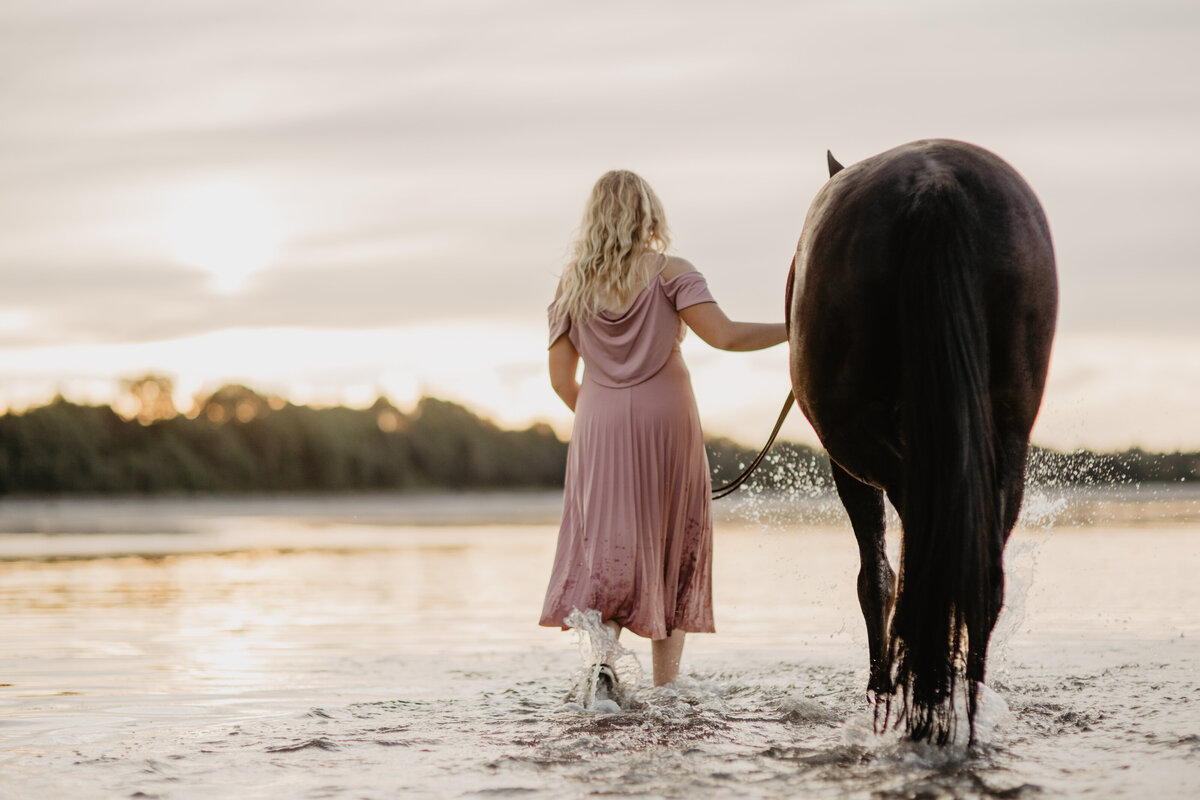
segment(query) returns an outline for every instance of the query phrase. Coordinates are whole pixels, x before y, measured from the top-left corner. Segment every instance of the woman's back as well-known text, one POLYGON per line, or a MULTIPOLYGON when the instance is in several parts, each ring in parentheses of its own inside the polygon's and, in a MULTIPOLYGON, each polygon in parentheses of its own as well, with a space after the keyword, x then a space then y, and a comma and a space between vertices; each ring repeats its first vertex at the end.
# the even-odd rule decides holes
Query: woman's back
POLYGON ((685 330, 678 311, 694 304, 713 301, 703 276, 694 270, 674 270, 674 277, 667 277, 666 256, 658 256, 659 267, 623 311, 602 311, 571 321, 553 305, 549 310, 551 325, 550 344, 566 333, 584 361, 587 378, 603 385, 615 388, 633 386, 654 376, 677 349, 685 330))

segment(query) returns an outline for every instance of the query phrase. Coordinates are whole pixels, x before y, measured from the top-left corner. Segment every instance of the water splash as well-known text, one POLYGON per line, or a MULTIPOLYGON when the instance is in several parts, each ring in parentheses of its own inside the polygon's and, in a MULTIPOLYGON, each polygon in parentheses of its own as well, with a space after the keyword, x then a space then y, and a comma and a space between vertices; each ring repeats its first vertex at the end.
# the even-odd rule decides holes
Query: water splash
POLYGON ((1068 506, 1068 502, 1061 492, 1049 491, 1044 486, 1027 486, 1017 526, 1023 530, 1023 536, 1010 538, 1004 550, 1005 574, 1005 593, 1004 604, 991 638, 988 667, 990 679, 1005 684, 1009 676, 1008 659, 1008 643, 1019 632, 1027 617, 1028 597, 1036 576, 1038 554, 1068 506))
MULTIPOLYGON (((952 727, 950 740, 944 746, 908 740, 904 734, 902 725, 895 725, 881 731, 874 730, 874 711, 865 711, 853 716, 847 721, 842 733, 843 744, 903 759, 915 758, 942 763, 959 760, 968 756, 969 728, 967 724, 967 688, 960 684, 956 689, 953 701, 953 718, 958 722, 952 727)), ((987 748, 997 739, 997 735, 1015 719, 1005 700, 985 684, 978 688, 975 722, 975 747, 987 748)))
POLYGON ((803 457, 785 448, 781 451, 773 451, 765 457, 757 475, 730 497, 723 509, 729 516, 758 526, 766 533, 777 532, 799 525, 839 523, 844 519, 844 512, 833 485, 827 459, 803 457))
POLYGON ((583 611, 574 608, 564 621, 566 626, 576 631, 582 666, 572 675, 572 687, 568 695, 567 706, 576 706, 580 709, 605 713, 615 713, 634 704, 635 696, 643 675, 641 664, 634 653, 621 646, 613 629, 603 623, 599 611, 593 608, 583 611), (596 697, 601 665, 610 666, 617 678, 611 697, 596 697))

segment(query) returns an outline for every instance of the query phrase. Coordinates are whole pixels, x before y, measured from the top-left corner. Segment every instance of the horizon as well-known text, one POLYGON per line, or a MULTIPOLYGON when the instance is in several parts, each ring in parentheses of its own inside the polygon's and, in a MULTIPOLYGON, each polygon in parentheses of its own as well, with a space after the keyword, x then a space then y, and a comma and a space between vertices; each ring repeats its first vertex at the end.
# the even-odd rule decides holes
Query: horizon
MULTIPOLYGON (((809 202, 825 181, 825 149, 847 165, 913 139, 941 137, 975 141, 1015 165, 1044 203, 1058 257, 1061 311, 1047 389, 1033 441, 1054 449, 1200 451, 1200 273, 1193 217, 1200 188, 1199 6, 1178 0, 1143 3, 919 2, 899 7, 877 0, 839 4, 767 2, 734 13, 715 1, 677 7, 617 2, 602 9, 536 2, 361 3, 352 15, 329 0, 218 6, 196 1, 116 0, 100 9, 84 3, 0 7, 10 64, 0 95, 15 112, 0 133, 0 215, 0 409, 36 406, 59 394, 78 403, 114 403, 122 380, 158 372, 175 380, 177 403, 232 382, 299 403, 350 406, 384 395, 403 409, 425 395, 455 402, 508 428, 546 421, 565 438, 571 421, 545 375, 545 309, 592 183, 606 169, 625 166, 644 175, 664 202, 676 252, 697 265, 730 318, 778 319, 787 270, 809 202)), ((717 353, 689 334, 683 346, 706 433, 755 446, 769 431, 789 386, 786 346, 751 354, 717 353)), ((780 435, 793 442, 818 444, 802 414, 792 414, 780 435)))

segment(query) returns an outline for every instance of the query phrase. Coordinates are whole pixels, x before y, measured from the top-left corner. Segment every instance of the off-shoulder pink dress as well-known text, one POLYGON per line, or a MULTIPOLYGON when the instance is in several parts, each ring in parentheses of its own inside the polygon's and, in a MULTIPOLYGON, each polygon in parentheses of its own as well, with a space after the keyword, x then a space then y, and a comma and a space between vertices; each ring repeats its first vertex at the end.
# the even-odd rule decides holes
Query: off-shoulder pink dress
POLYGON ((568 453, 562 517, 555 559, 540 624, 560 627, 572 609, 599 609, 601 616, 652 640, 664 638, 673 631, 714 632, 711 596, 712 525, 709 468, 691 382, 678 345, 686 332, 678 310, 714 300, 702 275, 689 271, 666 281, 659 272, 622 315, 604 313, 582 320, 556 319, 553 305, 550 310, 550 343, 567 334, 585 363, 568 453))

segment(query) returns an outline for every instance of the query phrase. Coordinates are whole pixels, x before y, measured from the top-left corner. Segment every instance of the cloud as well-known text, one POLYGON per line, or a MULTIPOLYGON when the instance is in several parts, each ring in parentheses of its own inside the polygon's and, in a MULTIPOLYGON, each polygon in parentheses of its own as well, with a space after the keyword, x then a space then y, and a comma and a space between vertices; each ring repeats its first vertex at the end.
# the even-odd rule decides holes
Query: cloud
POLYGON ((942 135, 979 141, 1015 164, 1043 199, 1054 232, 1062 282, 1062 332, 1159 330, 1184 337, 1200 332, 1193 200, 1200 188, 1199 7, 1187 2, 1110 3, 767 3, 734 10, 724 3, 580 5, 536 2, 364 3, 303 2, 63 2, 0 7, 6 68, 0 94, 13 112, 0 130, 0 320, 0 350, 14 356, 33 345, 98 346, 204 340, 228 330, 375 331, 480 321, 521 327, 537 340, 545 306, 592 180, 616 165, 642 171, 665 200, 678 251, 697 264, 732 317, 777 318, 786 269, 810 199, 825 179, 823 153, 828 146, 847 164, 913 138, 942 135), (233 294, 216 292, 206 273, 177 263, 159 236, 164 209, 192 184, 216 178, 246 181, 270 199, 283 227, 278 258, 233 294))
POLYGON ((1110 332, 1068 333, 1057 336, 1045 400, 1034 433, 1034 440, 1064 449, 1079 447, 1121 449, 1134 445, 1153 450, 1195 448, 1200 441, 1200 424, 1196 412, 1196 398, 1200 396, 1200 334, 1110 332))

